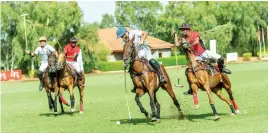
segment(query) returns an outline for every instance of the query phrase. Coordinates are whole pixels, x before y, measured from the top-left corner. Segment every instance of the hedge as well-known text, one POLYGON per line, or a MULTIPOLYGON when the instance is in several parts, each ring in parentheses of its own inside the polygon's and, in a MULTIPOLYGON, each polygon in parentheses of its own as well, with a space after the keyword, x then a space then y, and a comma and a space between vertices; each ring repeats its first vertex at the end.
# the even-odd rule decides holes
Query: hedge
MULTIPOLYGON (((123 70, 123 61, 117 61, 113 62, 99 62, 97 65, 97 69, 101 71, 112 71, 123 70)), ((163 66, 175 66, 176 64, 176 57, 174 56, 170 56, 172 57, 164 58, 158 58, 157 61, 162 63, 163 66)), ((185 56, 178 56, 178 65, 186 65, 187 63, 185 56)))
POLYGON ((252 58, 252 53, 243 53, 243 55, 244 59, 242 60, 246 61, 250 61, 251 56, 252 58))

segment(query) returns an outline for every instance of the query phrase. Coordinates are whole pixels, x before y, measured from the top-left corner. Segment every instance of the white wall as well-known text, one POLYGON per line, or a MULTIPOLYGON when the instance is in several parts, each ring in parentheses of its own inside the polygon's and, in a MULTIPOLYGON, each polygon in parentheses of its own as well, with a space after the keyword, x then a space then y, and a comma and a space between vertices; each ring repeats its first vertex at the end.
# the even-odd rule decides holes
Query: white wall
MULTIPOLYGON (((156 50, 152 50, 152 54, 155 59, 159 58, 159 53, 162 53, 162 57, 170 57, 171 55, 171 49, 158 49, 156 50)), ((107 56, 107 61, 110 62, 122 60, 123 53, 122 52, 120 53, 112 53, 111 55, 107 56)))
POLYGON ((164 57, 170 57, 171 55, 171 49, 159 49, 157 50, 152 50, 153 57, 157 59, 158 57, 159 59, 159 53, 162 53, 162 57, 166 58, 164 57))

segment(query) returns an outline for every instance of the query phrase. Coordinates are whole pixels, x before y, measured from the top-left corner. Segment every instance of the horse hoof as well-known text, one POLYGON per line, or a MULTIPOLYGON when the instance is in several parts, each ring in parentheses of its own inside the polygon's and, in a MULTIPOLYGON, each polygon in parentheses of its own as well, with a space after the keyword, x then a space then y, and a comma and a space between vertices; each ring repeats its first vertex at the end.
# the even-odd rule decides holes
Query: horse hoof
POLYGON ((71 112, 74 112, 74 109, 71 109, 71 112))
POLYGON ((83 111, 78 112, 81 114, 83 114, 83 111))
POLYGON ((236 110, 236 113, 239 114, 241 112, 238 110, 236 110))
POLYGON ((153 122, 157 121, 157 118, 156 117, 152 117, 151 122, 153 122))
POLYGON ((58 115, 58 112, 54 112, 54 115, 58 115))
POLYGON ((195 105, 195 110, 197 110, 200 106, 199 105, 195 105))
POLYGON ((184 119, 184 115, 182 111, 179 111, 178 118, 178 119, 182 119, 180 120, 184 119))
POLYGON ((215 116, 214 121, 217 121, 221 118, 219 116, 215 116))

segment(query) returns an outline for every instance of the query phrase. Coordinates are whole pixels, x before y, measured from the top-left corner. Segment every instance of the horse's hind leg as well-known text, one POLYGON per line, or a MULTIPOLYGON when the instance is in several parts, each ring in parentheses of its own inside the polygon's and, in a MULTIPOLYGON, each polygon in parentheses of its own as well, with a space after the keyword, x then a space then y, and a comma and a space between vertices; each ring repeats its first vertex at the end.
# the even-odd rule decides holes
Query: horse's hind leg
POLYGON ((176 97, 174 91, 173 93, 172 87, 170 82, 169 82, 166 84, 161 86, 162 88, 166 90, 172 99, 174 104, 177 108, 179 112, 179 118, 183 118, 183 114, 179 103, 176 97))
POLYGON ((135 100, 137 104, 140 109, 141 112, 145 114, 144 115, 149 119, 149 117, 150 117, 148 112, 145 110, 140 101, 140 98, 143 94, 144 96, 144 91, 142 89, 138 88, 137 87, 136 92, 135 100))
POLYGON ((222 74, 223 79, 222 77, 223 83, 223 88, 225 88, 225 90, 226 90, 233 105, 235 109, 236 113, 239 113, 239 109, 237 104, 232 94, 231 83, 227 75, 226 74, 222 74))
POLYGON ((235 111, 233 106, 230 100, 223 96, 221 86, 217 86, 216 88, 212 90, 213 92, 214 93, 222 100, 226 102, 230 107, 232 114, 233 115, 235 115, 235 111))
POLYGON ((78 89, 79 87, 80 99, 80 112, 78 112, 82 114, 83 112, 83 100, 84 90, 84 86, 79 86, 78 89))

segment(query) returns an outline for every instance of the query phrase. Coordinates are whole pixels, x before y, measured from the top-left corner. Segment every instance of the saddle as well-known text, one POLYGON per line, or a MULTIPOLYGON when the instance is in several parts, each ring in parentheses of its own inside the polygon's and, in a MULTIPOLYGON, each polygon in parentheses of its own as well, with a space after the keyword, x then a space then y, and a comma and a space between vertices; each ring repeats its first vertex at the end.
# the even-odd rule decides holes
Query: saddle
POLYGON ((198 61, 202 66, 204 69, 205 70, 211 75, 209 76, 214 76, 215 74, 219 74, 220 72, 218 65, 215 65, 210 62, 204 61, 206 62, 202 61, 198 61))
POLYGON ((73 83, 77 83, 77 82, 79 75, 77 71, 75 69, 71 64, 66 64, 67 72, 74 78, 75 82, 73 83))
MULTIPOLYGON (((156 71, 146 59, 137 59, 134 61, 139 61, 143 63, 148 67, 150 73, 151 72, 156 72, 156 71)), ((129 72, 131 75, 136 76, 140 76, 144 73, 142 72, 138 73, 134 72, 133 68, 133 64, 134 60, 130 65, 128 73, 129 72)))

